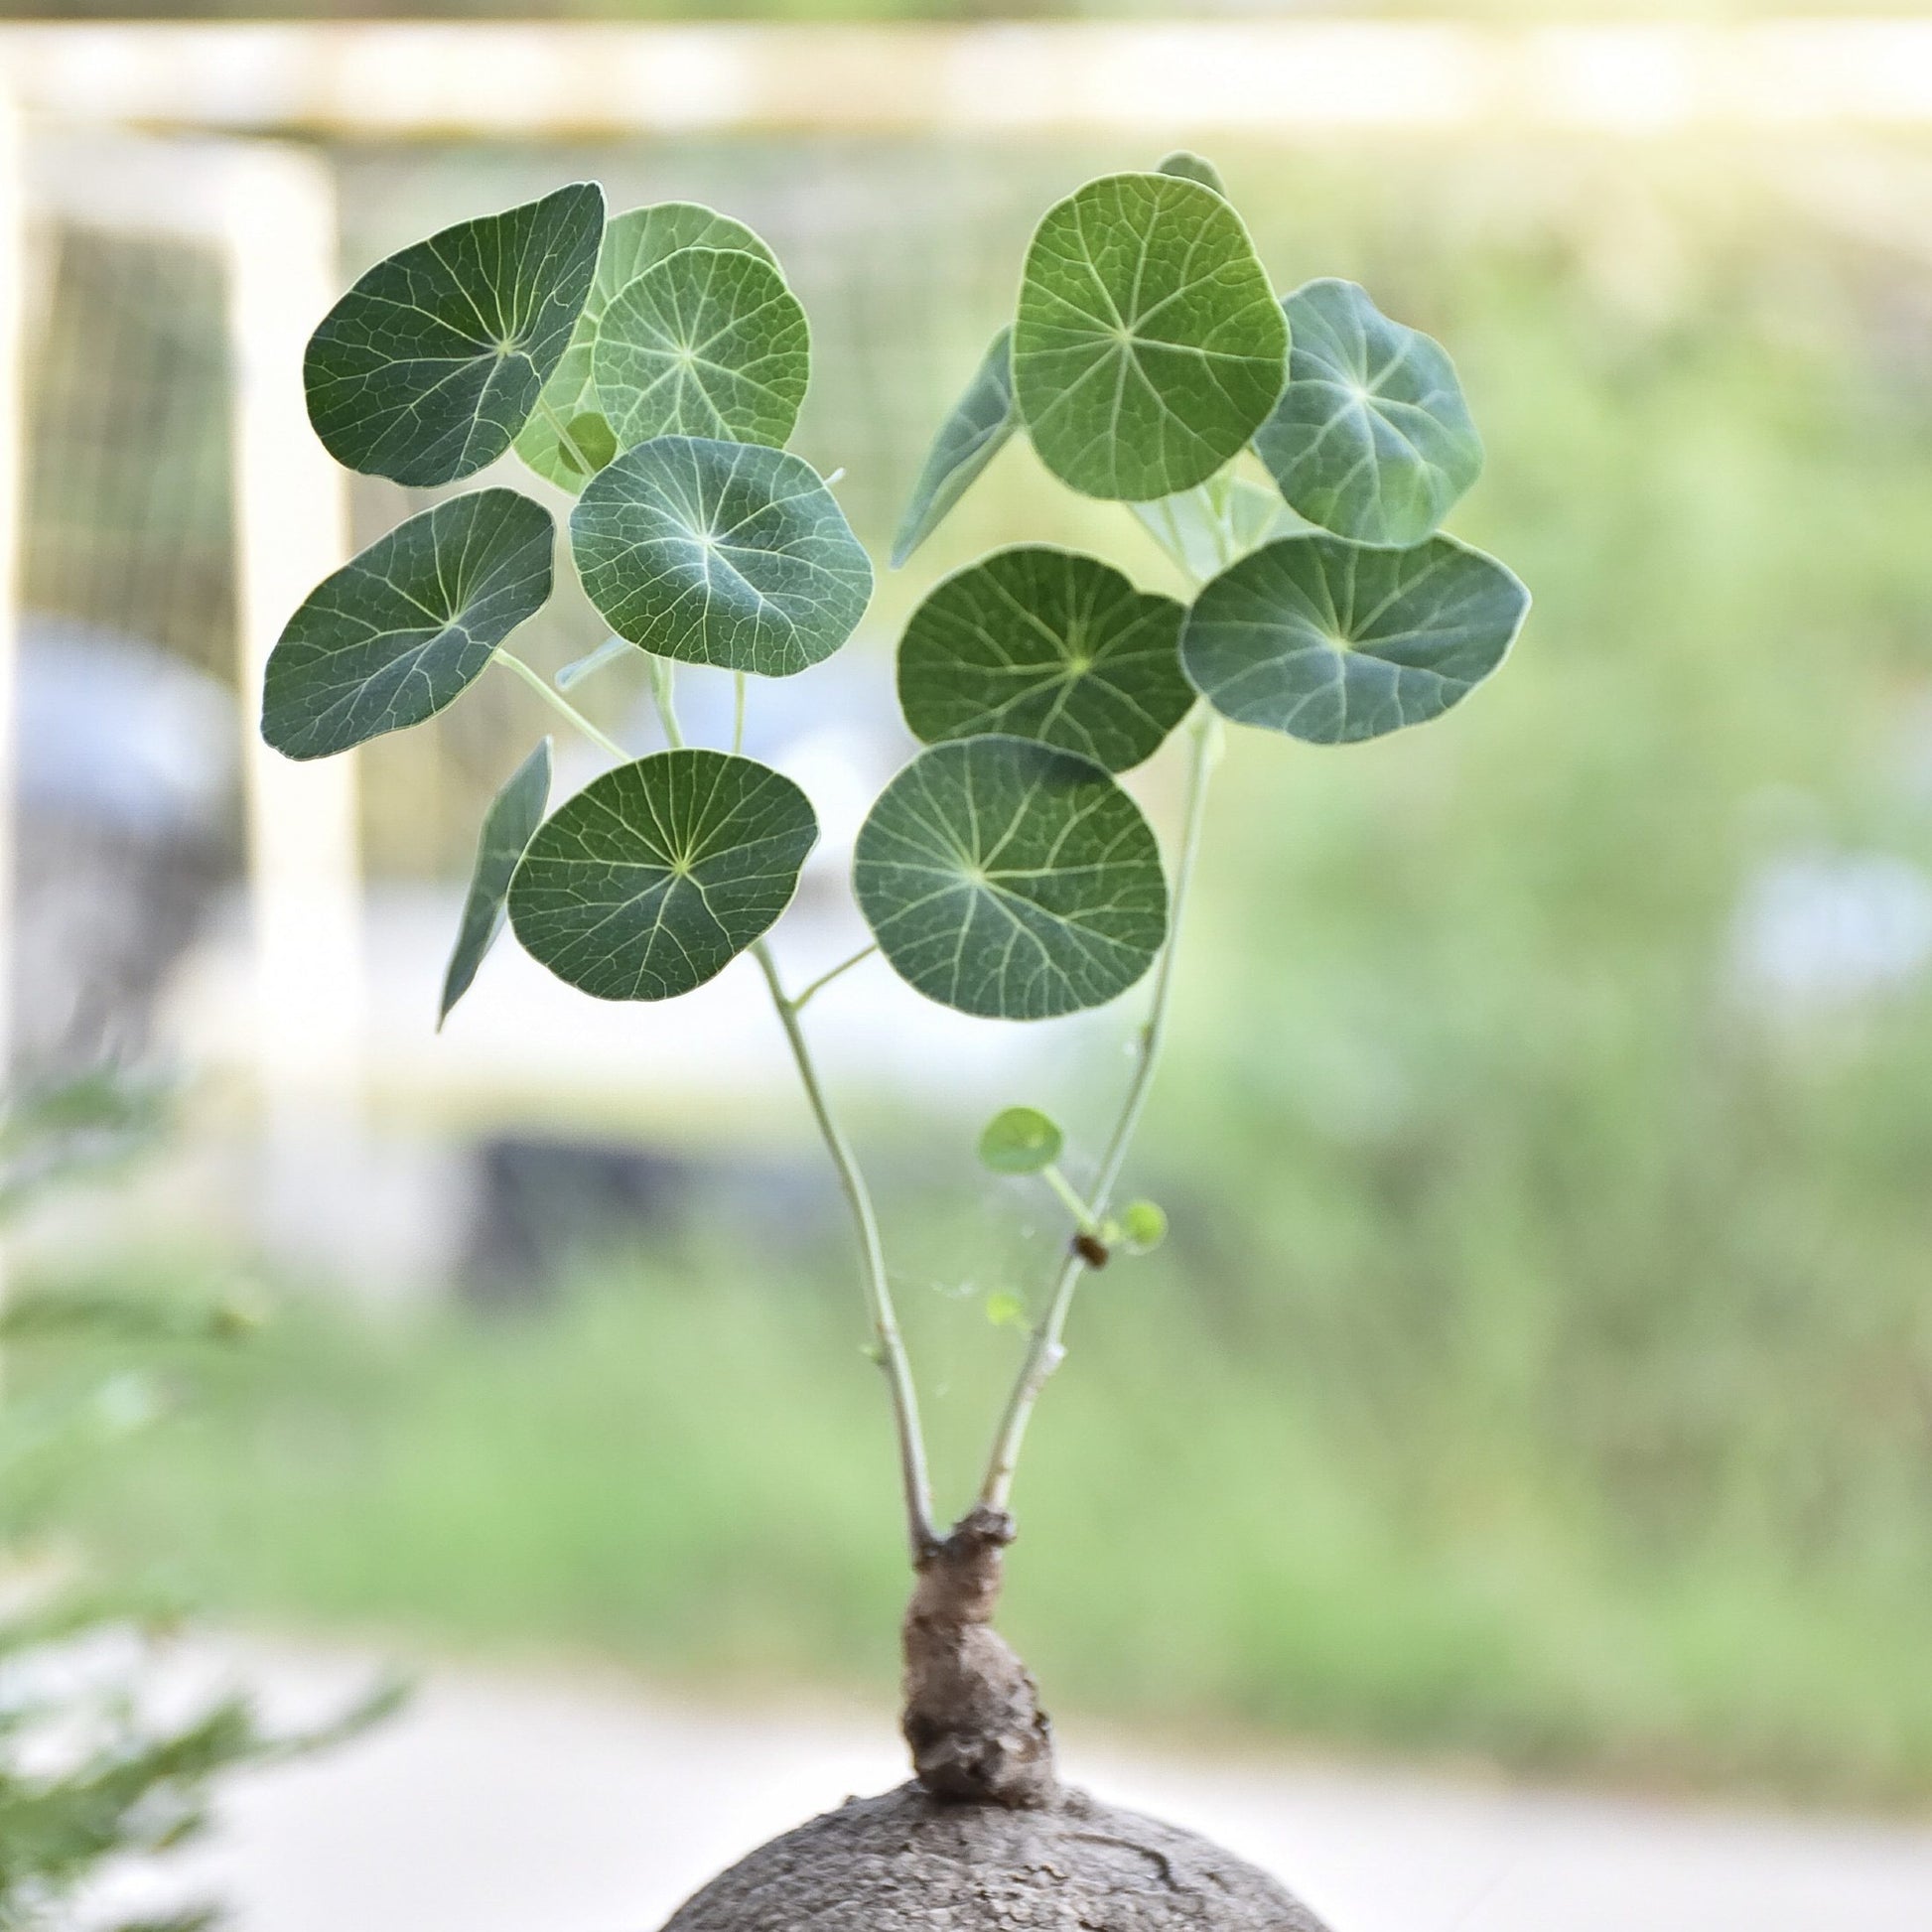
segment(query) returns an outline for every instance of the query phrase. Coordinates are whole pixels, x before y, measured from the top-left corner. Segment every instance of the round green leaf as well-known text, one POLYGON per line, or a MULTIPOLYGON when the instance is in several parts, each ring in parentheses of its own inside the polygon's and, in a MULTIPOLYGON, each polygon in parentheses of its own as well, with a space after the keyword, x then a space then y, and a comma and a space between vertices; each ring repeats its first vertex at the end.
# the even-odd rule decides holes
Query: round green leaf
POLYGON ((1148 969, 1166 937, 1167 892, 1156 840, 1136 804, 1102 768, 1083 759, 1012 737, 984 737, 935 746, 921 754, 895 778, 875 804, 856 842, 854 878, 860 907, 893 968, 926 997, 968 1014, 1017 1020, 1045 1019, 1105 1003, 1131 987, 1148 969))
POLYGON ((1289 342, 1287 325, 1241 219, 1222 196, 1196 182, 1163 174, 1125 174, 1094 181, 1049 210, 1036 231, 1027 258, 1013 342, 1013 373, 1019 411, 1044 464, 1075 489, 1099 497, 1146 501, 1201 483, 1246 445, 1282 395, 1289 342))
POLYGON ((601 315, 591 365, 598 401, 621 450, 662 435, 683 434, 782 447, 790 435, 809 380, 810 335, 804 311, 772 263, 749 252, 687 247, 672 254, 626 284, 601 315))
POLYGON ((311 421, 324 446, 345 466, 413 485, 439 484, 470 476, 502 454, 521 430, 565 350, 592 283, 604 221, 603 194, 595 184, 578 184, 504 212, 458 224, 388 258, 366 272, 328 314, 309 343, 303 371, 311 421))
POLYGON ((266 665, 262 725, 265 741, 294 759, 338 754, 374 737, 421 723, 450 704, 485 668, 498 643, 545 603, 551 591, 554 526, 545 508, 510 489, 490 488, 448 499, 407 520, 317 586, 289 621, 266 665))
POLYGON ((1197 689, 1227 718, 1322 744, 1358 742, 1427 721, 1453 706, 1500 664, 1528 614, 1529 592, 1498 562, 1445 535, 1406 550, 1369 549, 1323 535, 1289 537, 1253 552, 1204 588, 1187 617, 1181 642, 1182 663, 1197 689))
POLYGON ((865 613, 873 585, 870 562, 830 492, 810 467, 794 455, 760 446, 668 436, 640 445, 618 459, 587 486, 571 518, 573 554, 586 592, 615 631, 658 655, 773 676, 794 674, 834 653, 849 637, 865 613))
POLYGON ((941 582, 912 616, 898 647, 897 680, 901 708, 913 734, 926 743, 1003 733, 1071 751, 1113 771, 1127 769, 1151 756, 1193 704, 1194 694, 1179 665, 1177 645, 1183 610, 1170 598, 1141 594, 1123 575, 1093 558, 1046 546, 1021 546, 994 553, 941 582))
POLYGON ((1009 1107, 994 1117, 983 1131, 978 1144, 978 1158, 989 1171, 1005 1175, 1030 1175, 1054 1164, 1063 1148, 1063 1134, 1057 1124, 1042 1112, 1026 1106, 1009 1107))
POLYGON ((1430 534, 1480 474, 1484 454, 1449 357, 1432 338, 1385 318, 1360 286, 1326 278, 1309 283, 1284 301, 1293 339, 1288 388, 1254 443, 1292 508, 1311 521, 1350 540, 1371 545, 1411 546, 1430 534))
POLYGON ((701 748, 660 753, 606 772, 564 804, 534 835, 511 882, 507 909, 522 947, 559 977, 597 998, 659 1001, 685 994, 713 977, 773 924, 794 894, 800 869, 817 836, 816 818, 804 794, 790 779, 752 759, 701 748))
POLYGON ((573 492, 616 454, 616 443, 604 426, 610 447, 581 449, 592 462, 588 472, 569 442, 561 442, 551 416, 575 430, 578 416, 598 414, 593 372, 594 350, 604 310, 626 284, 675 251, 691 246, 745 251, 777 265, 765 243, 747 226, 699 204, 671 202, 628 210, 613 218, 606 227, 591 290, 565 354, 544 389, 540 407, 514 443, 517 456, 539 476, 573 492))
POLYGON ((1119 1218, 1121 1243, 1133 1254, 1145 1254, 1159 1247, 1166 1238, 1168 1231, 1168 1216, 1157 1203, 1142 1199, 1131 1202, 1122 1209, 1119 1218))
POLYGON ((446 973, 438 1018, 438 1030, 468 989, 505 921, 504 901, 513 872, 544 814, 552 777, 552 743, 547 736, 498 790, 484 817, 458 935, 446 973))
POLYGON ((934 530, 1011 436, 1016 425, 1011 370, 1011 328, 1006 328, 996 336, 974 377, 940 429, 920 473, 895 538, 891 561, 897 570, 934 530))

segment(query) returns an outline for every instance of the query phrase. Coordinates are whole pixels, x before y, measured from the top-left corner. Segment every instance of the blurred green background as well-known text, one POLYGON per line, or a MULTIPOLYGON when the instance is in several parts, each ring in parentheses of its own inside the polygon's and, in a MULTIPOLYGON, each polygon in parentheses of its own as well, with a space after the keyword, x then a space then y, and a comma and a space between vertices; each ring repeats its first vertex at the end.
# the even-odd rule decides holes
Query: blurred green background
MULTIPOLYGON (((1923 1802, 1932 1778, 1932 148, 1848 138, 1637 144, 1496 137, 1213 150, 1280 283, 1344 274, 1454 350, 1490 459, 1454 529, 1509 560, 1538 602, 1507 673, 1447 721, 1370 748, 1328 753, 1236 732, 1214 804, 1199 919, 1185 942, 1175 1037, 1130 1179, 1171 1208, 1170 1246, 1091 1283, 1024 1467, 1008 1625, 1061 1714, 1634 1780, 1923 1802)), ((83 1515, 98 1553, 170 1574, 226 1616, 515 1653, 593 1653, 714 1687, 890 1680, 901 1589, 888 1434, 838 1225, 812 1211, 778 1239, 702 1226, 562 1266, 549 1296, 486 1313, 433 1301, 372 1314, 300 1272, 265 1283, 280 1316, 141 1450, 90 1480, 83 1515)), ((597 151, 419 147, 340 156, 350 266, 461 214, 593 172, 620 206, 677 194, 729 208, 769 237, 814 318, 817 373, 799 448, 827 469, 877 557, 938 416, 1005 310, 1032 219, 1086 173, 1155 159, 1116 145, 746 137, 597 151)), ((46 609, 141 603, 182 653, 220 663, 226 508, 206 282, 194 263, 81 240, 63 256, 42 396, 30 584, 46 609), (164 409, 114 401, 113 372, 133 369, 164 409)), ((973 1177, 969 1127, 873 1092, 857 1131, 888 1176, 887 1229, 936 1432, 943 1501, 963 1500, 1019 1337, 987 1319, 989 1292, 1036 1289, 1058 1239, 1042 1207, 973 1177)), ((457 873, 506 745, 542 728, 518 692, 480 688, 433 736, 375 746, 364 766, 370 863, 395 880, 457 873)), ((1070 503, 1014 448, 880 604, 865 641, 883 681, 895 623, 943 569, 1022 534, 1083 541, 1154 582, 1162 566, 1126 516, 1070 503)), ((116 1259, 112 1279, 197 1290, 232 1259, 181 1243, 116 1259)), ((1117 1063, 1103 1060, 1072 1129, 1089 1154, 1112 1106, 1117 1063)), ((28 1378, 79 1373, 71 1346, 22 1348, 28 1378)), ((404 505, 380 485, 359 506, 370 536, 404 505)), ((566 617, 533 652, 553 664, 580 641, 566 617)))

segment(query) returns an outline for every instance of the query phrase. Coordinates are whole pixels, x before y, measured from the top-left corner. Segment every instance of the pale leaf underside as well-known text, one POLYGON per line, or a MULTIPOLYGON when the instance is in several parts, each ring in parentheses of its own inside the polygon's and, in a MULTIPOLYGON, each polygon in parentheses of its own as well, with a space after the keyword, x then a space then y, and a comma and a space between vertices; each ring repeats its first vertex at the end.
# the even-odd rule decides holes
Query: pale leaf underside
POLYGON ((891 560, 894 569, 901 567, 945 517, 1012 435, 1016 425, 1011 369, 1011 328, 997 335, 972 379, 940 429, 918 477, 896 535, 891 560))
POLYGON ((482 963, 500 932, 505 919, 504 903, 512 875, 546 810, 552 775, 552 746, 547 736, 499 788, 484 817, 456 942, 448 965, 438 1014, 438 1029, 473 983, 482 963))

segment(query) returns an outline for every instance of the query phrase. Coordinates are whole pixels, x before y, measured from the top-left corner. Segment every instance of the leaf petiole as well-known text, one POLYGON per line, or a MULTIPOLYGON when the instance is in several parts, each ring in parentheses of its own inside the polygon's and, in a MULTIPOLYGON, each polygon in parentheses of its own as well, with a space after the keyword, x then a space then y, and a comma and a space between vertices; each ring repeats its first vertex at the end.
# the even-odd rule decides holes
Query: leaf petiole
POLYGON ((860 964, 877 952, 880 948, 875 940, 813 980, 798 994, 790 998, 789 1004, 794 1012, 801 1011, 818 992, 852 968, 860 964))
POLYGON ((1039 1171, 1040 1176, 1053 1190, 1074 1220, 1081 1233, 1097 1237, 1100 1232, 1100 1217, 1068 1182, 1056 1164, 1050 1164, 1039 1171))
POLYGON ((583 716, 551 683, 532 667, 509 651, 498 647, 494 659, 512 671, 534 690, 555 710, 589 740, 621 762, 629 762, 632 755, 583 716))
POLYGON ((654 655, 650 659, 650 679, 652 699, 668 744, 672 750, 681 750, 686 745, 675 708, 674 671, 670 661, 654 655))

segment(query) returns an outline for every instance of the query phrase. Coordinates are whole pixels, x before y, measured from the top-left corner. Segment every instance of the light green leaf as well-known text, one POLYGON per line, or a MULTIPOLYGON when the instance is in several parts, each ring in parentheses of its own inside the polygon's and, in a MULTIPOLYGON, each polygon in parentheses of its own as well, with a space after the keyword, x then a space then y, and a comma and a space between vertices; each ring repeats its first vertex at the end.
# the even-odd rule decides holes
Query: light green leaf
POLYGON ((1063 1148, 1063 1132, 1050 1117, 1032 1107, 1019 1106, 1006 1108, 991 1120, 981 1134, 977 1148, 979 1160, 991 1172, 1005 1175, 1029 1175, 1038 1173, 1056 1162, 1063 1148))
POLYGON ((554 526, 547 510, 513 490, 490 488, 450 498, 407 520, 317 586, 289 621, 267 662, 261 728, 266 742, 293 759, 331 756, 383 734, 418 724, 445 708, 485 668, 498 643, 545 603, 551 591, 554 526))
POLYGON ((1196 182, 1226 199, 1227 192, 1219 174, 1213 164, 1197 153, 1184 149, 1172 152, 1157 164, 1157 173, 1196 182))
POLYGON ((773 924, 793 896, 800 869, 817 836, 816 819, 804 794, 791 780, 755 760, 702 748, 659 753, 605 773, 564 804, 536 833, 511 881, 509 918, 522 947, 559 977, 599 999, 653 1001, 678 997, 711 979, 773 924))
POLYGON ((504 901, 513 873, 546 810, 552 775, 552 746, 547 736, 500 787, 485 814, 457 938, 447 970, 438 1016, 439 1031, 453 1008, 473 984, 480 965, 499 934, 505 919, 504 901))
POLYGON ((1205 581, 1267 540, 1311 527, 1284 503, 1276 489, 1224 471, 1191 490, 1128 507, 1161 547, 1192 577, 1205 581))
POLYGON ((939 583, 914 614, 899 643, 897 689, 907 725, 924 743, 1002 733, 1068 750, 1116 772, 1150 757, 1193 704, 1194 694, 1179 666, 1177 645, 1183 609, 1169 598, 1141 594, 1123 575, 1095 559, 1048 546, 1020 546, 996 552, 939 583))
POLYGON ((1432 338, 1383 317, 1360 286, 1328 278, 1307 284, 1283 302, 1293 333, 1289 385, 1276 409, 1255 437, 1255 447, 1293 508, 1310 521, 1355 542, 1410 547, 1430 534, 1479 476, 1483 451, 1449 355, 1432 338))
POLYGON ((1132 1202, 1122 1209, 1119 1218, 1121 1243, 1130 1253, 1138 1255, 1149 1253, 1160 1246, 1167 1237, 1169 1225, 1166 1213, 1158 1204, 1141 1198, 1132 1202))
POLYGON ((774 265, 749 252, 687 247, 669 256, 626 284, 602 315, 593 354, 593 378, 600 407, 621 450, 662 435, 683 434, 782 447, 791 434, 810 376, 810 335, 805 313, 774 265))
POLYGON ((984 737, 940 745, 923 752, 894 779, 874 806, 856 842, 854 877, 859 903, 889 962, 926 997, 965 1013, 1016 1020, 1044 1019, 1103 1004, 1131 987, 1149 968, 1166 936, 1167 891, 1155 838, 1136 805, 1106 771, 1085 759, 1012 737, 984 737))
POLYGON ((657 655, 778 677, 800 671, 836 652, 861 621, 873 590, 871 564, 830 492, 810 467, 794 455, 754 445, 668 436, 640 445, 618 459, 588 485, 571 518, 573 553, 586 593, 614 629, 657 655))
POLYGON ((1012 330, 1006 327, 997 335, 966 390, 941 427, 916 482, 896 536, 891 560, 893 569, 899 569, 939 524, 1009 439, 1017 425, 1012 384, 1011 351, 1012 330))
POLYGON ((1289 342, 1287 325, 1241 219, 1222 197, 1198 183, 1162 174, 1124 174, 1093 182, 1049 210, 1036 231, 1027 258, 1013 342, 1013 373, 1018 409, 1044 464, 1075 489, 1094 496, 1139 501, 1172 494, 1206 481, 1246 445, 1282 395, 1289 342))
POLYGON ((1458 702, 1500 664, 1526 618, 1530 596, 1518 579, 1498 562, 1445 535, 1406 550, 1370 549, 1323 534, 1283 539, 1253 553, 1205 587, 1189 613, 1182 633, 1182 660, 1190 679, 1215 708, 1228 718, 1321 744, 1353 743, 1431 720, 1458 702))
POLYGON ((336 304, 309 342, 303 372, 311 421, 324 446, 345 466, 413 485, 439 484, 470 476, 502 454, 524 425, 564 352, 590 289, 604 222, 604 198, 596 184, 577 184, 502 213, 455 225, 376 264, 336 304))
MULTIPOLYGON (((767 245, 747 226, 699 204, 671 202, 628 210, 613 218, 605 228, 594 281, 567 350, 542 393, 542 405, 515 441, 516 455, 537 474, 568 490, 580 490, 589 476, 569 444, 560 443, 551 415, 575 431, 578 415, 599 416, 592 370, 594 350, 604 310, 627 283, 676 251, 690 246, 745 251, 778 266, 767 245)), ((613 437, 605 448, 586 450, 595 472, 617 453, 613 437)))
POLYGON ((996 1327, 1011 1327, 1024 1330, 1029 1326, 1027 1303, 1024 1298, 1012 1291, 998 1290, 988 1296, 985 1306, 988 1321, 996 1327))

